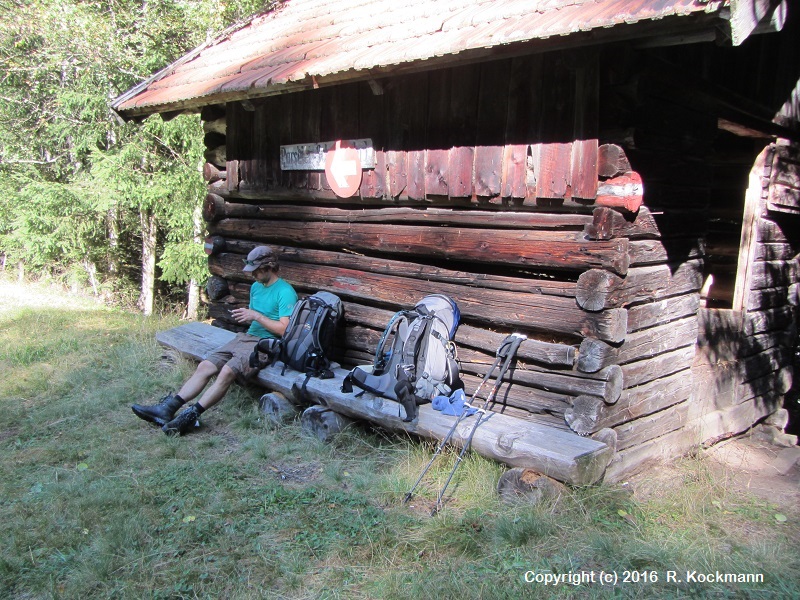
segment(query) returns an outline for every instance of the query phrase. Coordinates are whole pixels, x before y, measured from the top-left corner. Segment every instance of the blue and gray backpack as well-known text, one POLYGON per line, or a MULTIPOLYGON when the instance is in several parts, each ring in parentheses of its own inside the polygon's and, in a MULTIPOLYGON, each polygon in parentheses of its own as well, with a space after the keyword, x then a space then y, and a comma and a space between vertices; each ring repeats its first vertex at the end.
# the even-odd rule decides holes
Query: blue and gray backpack
POLYGON ((406 414, 405 420, 410 421, 416 417, 418 404, 428 402, 438 395, 449 396, 453 390, 463 386, 460 380, 455 346, 453 339, 460 322, 460 312, 455 302, 446 295, 434 294, 425 297, 416 304, 413 310, 403 310, 395 314, 389 322, 380 339, 372 366, 356 366, 348 376, 343 386, 343 392, 351 391, 353 387, 399 402, 404 406, 406 414))

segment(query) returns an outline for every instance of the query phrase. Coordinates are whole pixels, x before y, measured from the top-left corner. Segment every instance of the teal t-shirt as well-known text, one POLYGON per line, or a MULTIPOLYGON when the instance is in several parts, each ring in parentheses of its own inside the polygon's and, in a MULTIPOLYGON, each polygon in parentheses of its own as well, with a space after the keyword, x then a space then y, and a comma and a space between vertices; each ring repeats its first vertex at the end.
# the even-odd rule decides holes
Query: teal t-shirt
MULTIPOLYGON (((291 316, 294 306, 298 299, 295 291, 291 285, 283 279, 279 278, 267 287, 258 282, 251 284, 249 308, 256 311, 273 320, 291 316)), ((253 321, 248 329, 247 333, 254 336, 264 338, 274 338, 278 337, 267 330, 257 322, 253 321)))

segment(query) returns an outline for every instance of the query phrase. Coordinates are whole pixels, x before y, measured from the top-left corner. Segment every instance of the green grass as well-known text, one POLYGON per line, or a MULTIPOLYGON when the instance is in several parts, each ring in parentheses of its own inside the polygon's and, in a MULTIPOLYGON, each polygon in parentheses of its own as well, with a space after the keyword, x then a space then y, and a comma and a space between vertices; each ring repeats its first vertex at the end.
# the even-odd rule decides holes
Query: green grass
POLYGON ((204 416, 203 430, 175 440, 135 418, 128 406, 135 401, 149 401, 178 386, 194 367, 156 345, 154 332, 177 325, 176 319, 145 318, 33 287, 9 301, 10 284, 0 280, 0 559, 0 598, 418 598, 773 598, 800 597, 800 562, 797 555, 798 514, 790 513, 785 524, 774 521, 775 507, 716 482, 701 460, 687 459, 678 464, 679 480, 649 500, 637 500, 624 485, 570 488, 559 501, 534 507, 502 505, 493 491, 503 467, 470 453, 450 486, 448 505, 434 518, 429 511, 456 458, 447 450, 407 506, 401 500, 431 456, 433 445, 356 427, 328 445, 303 436, 298 423, 277 427, 259 415, 256 391, 235 386, 224 402, 204 416), (626 572, 658 573, 656 582, 546 586, 525 581, 525 573, 626 572), (666 571, 764 573, 764 583, 667 583, 666 571))

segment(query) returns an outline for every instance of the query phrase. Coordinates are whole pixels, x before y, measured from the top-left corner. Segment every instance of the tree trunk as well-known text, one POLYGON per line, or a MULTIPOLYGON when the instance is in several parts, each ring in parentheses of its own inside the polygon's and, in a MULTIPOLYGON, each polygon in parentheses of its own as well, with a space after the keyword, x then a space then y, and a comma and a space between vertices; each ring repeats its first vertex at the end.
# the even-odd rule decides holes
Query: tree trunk
POLYGON ((140 217, 142 228, 142 275, 140 296, 137 304, 143 312, 145 316, 150 316, 153 312, 155 280, 156 258, 157 221, 154 213, 148 210, 141 210, 140 217))
MULTIPOLYGON (((185 318, 189 320, 196 320, 198 315, 198 311, 200 300, 200 289, 198 283, 195 279, 191 279, 188 285, 187 306, 185 318)), ((194 243, 201 245, 205 242, 202 236, 203 231, 202 214, 201 206, 197 206, 193 213, 193 223, 194 243)))

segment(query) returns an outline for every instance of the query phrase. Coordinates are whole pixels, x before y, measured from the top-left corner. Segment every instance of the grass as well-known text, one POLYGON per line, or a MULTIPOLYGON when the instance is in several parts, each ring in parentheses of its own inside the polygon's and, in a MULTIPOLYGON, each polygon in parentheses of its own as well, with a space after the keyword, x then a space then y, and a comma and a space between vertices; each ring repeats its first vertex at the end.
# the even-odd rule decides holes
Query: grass
POLYGON ((297 423, 276 427, 259 415, 256 391, 235 386, 224 402, 205 416, 202 431, 174 440, 135 418, 128 407, 132 402, 153 399, 178 385, 194 367, 156 346, 154 332, 177 325, 175 318, 144 318, 39 287, 20 288, 0 279, 0 574, 1 598, 529 598, 778 598, 800 597, 800 562, 797 555, 798 515, 792 512, 782 524, 773 519, 777 507, 724 486, 698 459, 684 459, 674 467, 678 476, 658 494, 638 500, 625 485, 570 488, 559 501, 533 507, 502 505, 493 491, 503 467, 470 453, 450 486, 448 504, 437 517, 429 517, 430 508, 456 457, 446 450, 408 506, 401 500, 429 459, 434 446, 357 427, 327 446, 303 436, 297 423), (649 580, 607 586, 597 583, 548 585, 525 582, 525 576, 641 572, 649 580), (764 583, 666 582, 667 570, 684 579, 686 572, 762 573, 764 583))

